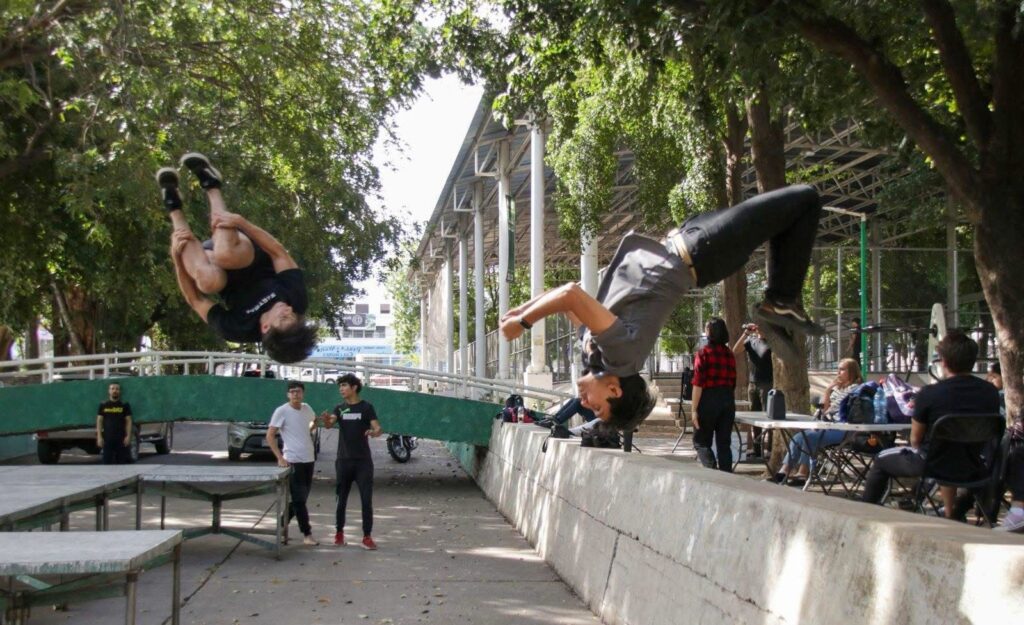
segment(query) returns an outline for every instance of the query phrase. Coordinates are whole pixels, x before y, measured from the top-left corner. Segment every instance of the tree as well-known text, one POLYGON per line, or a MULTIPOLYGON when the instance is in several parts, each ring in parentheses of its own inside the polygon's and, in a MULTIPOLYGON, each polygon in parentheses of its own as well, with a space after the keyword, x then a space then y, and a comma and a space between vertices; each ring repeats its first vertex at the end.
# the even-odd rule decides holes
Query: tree
MULTIPOLYGON (((373 261, 390 249, 402 228, 399 221, 376 214, 364 199, 377 190, 377 174, 369 159, 372 146, 391 116, 419 87, 419 76, 429 70, 420 45, 407 50, 400 42, 420 39, 425 32, 406 11, 378 16, 361 2, 247 0, 242 3, 78 1, 12 2, 0 8, 0 159, 0 276, 10 296, 0 303, 0 318, 20 332, 37 316, 50 325, 70 325, 61 331, 84 349, 132 348, 153 324, 183 316, 167 256, 166 231, 151 173, 191 148, 207 152, 225 173, 228 205, 268 228, 289 247, 305 271, 310 290, 310 314, 333 324, 355 281, 367 278, 373 261)), ((206 332, 197 323, 169 323, 162 336, 177 346, 205 340, 206 332)), ((197 188, 187 193, 187 210, 201 237, 207 209, 197 188)))
POLYGON ((1024 60, 1024 16, 1017 1, 1003 0, 974 1, 924 0, 915 3, 874 1, 854 3, 809 0, 804 2, 742 1, 716 3, 680 0, 670 3, 681 15, 710 12, 722 20, 730 20, 739 36, 798 35, 821 52, 840 59, 941 176, 949 193, 962 204, 974 231, 974 253, 979 279, 994 320, 1006 385, 1008 415, 1016 416, 1024 399, 1024 285, 1014 276, 1024 257, 1018 234, 1024 230, 1024 153, 1019 149, 1024 143, 1024 87, 1015 75, 1024 60))

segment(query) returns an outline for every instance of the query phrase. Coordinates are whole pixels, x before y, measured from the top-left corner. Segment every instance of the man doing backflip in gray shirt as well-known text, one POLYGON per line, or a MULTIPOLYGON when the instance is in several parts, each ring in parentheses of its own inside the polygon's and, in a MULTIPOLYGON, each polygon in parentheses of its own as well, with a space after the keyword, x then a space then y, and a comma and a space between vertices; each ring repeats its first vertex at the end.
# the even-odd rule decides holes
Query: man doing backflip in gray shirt
POLYGON ((636 234, 627 234, 607 268, 595 299, 574 282, 552 289, 507 312, 501 319, 501 332, 509 341, 519 336, 535 322, 553 313, 565 313, 574 324, 582 326, 580 334, 584 372, 577 384, 581 404, 618 429, 630 432, 653 410, 654 399, 639 373, 668 317, 688 290, 716 283, 742 268, 756 248, 767 241, 767 285, 764 300, 752 311, 762 334, 767 338, 776 356, 791 363, 800 360, 793 333, 821 334, 821 328, 812 322, 800 303, 800 293, 809 263, 821 209, 820 199, 814 188, 802 184, 759 195, 735 206, 695 216, 660 241, 636 234))

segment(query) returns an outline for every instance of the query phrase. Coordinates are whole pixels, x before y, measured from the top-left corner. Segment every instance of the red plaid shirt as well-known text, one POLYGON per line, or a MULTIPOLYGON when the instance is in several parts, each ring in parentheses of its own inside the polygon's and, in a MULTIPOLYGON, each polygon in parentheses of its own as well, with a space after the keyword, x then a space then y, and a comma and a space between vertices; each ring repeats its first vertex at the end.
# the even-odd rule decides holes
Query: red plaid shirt
POLYGON ((734 353, 726 345, 707 345, 698 352, 695 358, 694 373, 692 384, 703 388, 722 387, 734 388, 736 381, 736 365, 734 353))

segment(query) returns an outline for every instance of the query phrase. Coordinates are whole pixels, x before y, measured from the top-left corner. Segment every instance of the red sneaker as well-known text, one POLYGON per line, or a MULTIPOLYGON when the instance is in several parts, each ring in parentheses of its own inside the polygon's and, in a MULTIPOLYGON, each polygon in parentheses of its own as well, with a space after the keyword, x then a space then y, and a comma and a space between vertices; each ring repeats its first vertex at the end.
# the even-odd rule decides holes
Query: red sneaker
POLYGON ((364 536, 362 543, 362 548, 369 550, 377 550, 377 546, 371 536, 364 536))
POLYGON ((345 546, 345 542, 344 533, 339 531, 340 532, 336 532, 334 539, 334 544, 337 546, 345 546))

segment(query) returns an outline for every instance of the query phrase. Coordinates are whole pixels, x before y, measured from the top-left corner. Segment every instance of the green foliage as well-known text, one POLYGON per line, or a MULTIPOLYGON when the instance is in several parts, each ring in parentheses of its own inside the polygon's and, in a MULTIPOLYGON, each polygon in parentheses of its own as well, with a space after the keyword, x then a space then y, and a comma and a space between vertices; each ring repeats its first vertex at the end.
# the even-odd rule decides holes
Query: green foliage
MULTIPOLYGON (((50 283, 82 289, 101 311, 94 321, 105 346, 132 346, 154 322, 165 323, 160 340, 180 347, 207 342, 206 332, 196 324, 172 322, 185 312, 171 274, 166 242, 168 233, 152 174, 160 165, 173 164, 184 151, 199 150, 210 156, 225 175, 227 204, 282 240, 306 272, 312 315, 331 323, 352 291, 351 283, 367 278, 373 262, 389 251, 401 231, 401 223, 374 213, 364 198, 377 190, 377 173, 369 160, 373 144, 392 112, 409 100, 429 64, 423 49, 424 30, 407 12, 375 13, 363 1, 313 0, 282 4, 271 0, 166 3, 145 0, 133 3, 5 3, 0 18, 0 192, 0 277, 9 295, 0 305, 0 321, 21 329, 32 316, 52 316, 47 301, 50 283)), ((186 190, 186 211, 199 237, 207 233, 205 201, 195 185, 186 190)))

